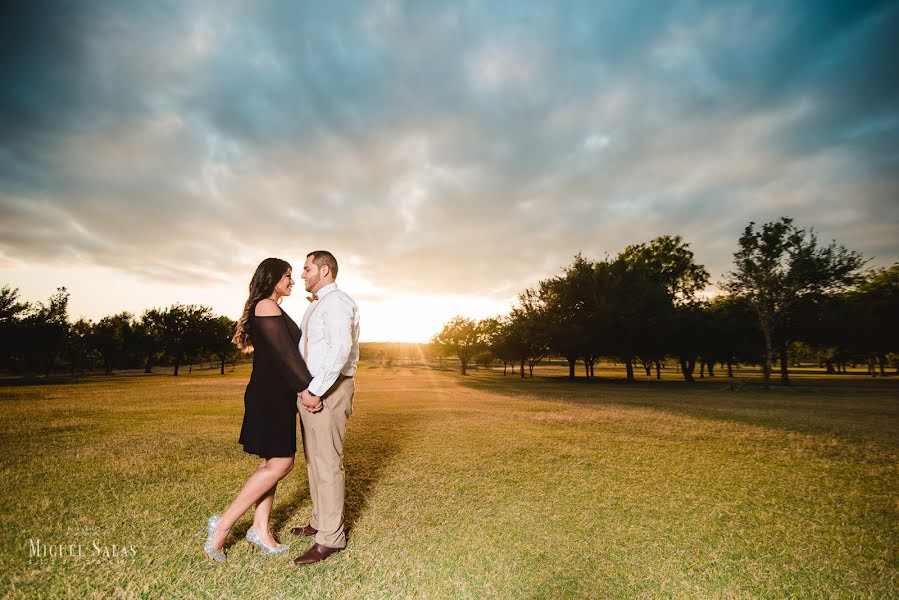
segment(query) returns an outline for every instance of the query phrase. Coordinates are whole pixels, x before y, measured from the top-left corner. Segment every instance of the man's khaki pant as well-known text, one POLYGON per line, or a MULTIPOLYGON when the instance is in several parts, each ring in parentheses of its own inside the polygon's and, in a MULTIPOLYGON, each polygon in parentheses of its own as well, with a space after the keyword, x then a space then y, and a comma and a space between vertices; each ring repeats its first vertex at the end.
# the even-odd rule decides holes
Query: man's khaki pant
POLYGON ((343 453, 346 424, 352 413, 352 403, 356 385, 352 378, 341 376, 322 398, 322 409, 316 413, 300 410, 302 436, 313 509, 310 525, 318 530, 314 540, 318 544, 334 548, 344 548, 346 544, 343 519, 345 487, 345 477, 343 463, 343 453))

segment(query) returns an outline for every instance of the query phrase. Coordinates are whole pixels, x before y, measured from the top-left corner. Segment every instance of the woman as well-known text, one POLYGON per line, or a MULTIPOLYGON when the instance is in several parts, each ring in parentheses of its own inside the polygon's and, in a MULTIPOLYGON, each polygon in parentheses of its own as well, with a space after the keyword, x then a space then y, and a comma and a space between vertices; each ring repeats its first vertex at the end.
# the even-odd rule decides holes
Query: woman
POLYGON ((254 522, 245 537, 249 542, 270 554, 280 554, 290 547, 276 543, 268 524, 278 482, 293 469, 296 446, 296 425, 297 395, 307 388, 312 378, 299 352, 300 328, 278 305, 282 297, 290 295, 294 283, 290 264, 277 258, 267 258, 257 267, 249 286, 249 295, 232 341, 243 350, 254 349, 252 374, 244 396, 245 412, 239 441, 247 453, 258 455, 262 460, 260 467, 250 476, 233 502, 224 513, 210 517, 207 524, 209 534, 203 549, 209 557, 218 562, 224 562, 223 544, 234 523, 255 503, 254 522))

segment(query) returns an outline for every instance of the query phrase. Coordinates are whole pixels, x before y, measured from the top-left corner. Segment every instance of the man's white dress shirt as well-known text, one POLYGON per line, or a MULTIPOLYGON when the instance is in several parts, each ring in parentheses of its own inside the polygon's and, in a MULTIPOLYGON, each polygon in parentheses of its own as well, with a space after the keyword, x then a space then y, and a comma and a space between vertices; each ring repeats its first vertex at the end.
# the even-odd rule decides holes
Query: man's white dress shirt
POLYGON ((302 356, 308 344, 307 368, 314 377, 308 388, 311 394, 318 396, 324 395, 336 381, 339 375, 351 377, 355 374, 359 358, 359 309, 351 297, 337 287, 337 283, 331 283, 320 289, 316 294, 318 299, 309 304, 303 317, 301 326, 302 334, 299 343, 299 350, 302 356))

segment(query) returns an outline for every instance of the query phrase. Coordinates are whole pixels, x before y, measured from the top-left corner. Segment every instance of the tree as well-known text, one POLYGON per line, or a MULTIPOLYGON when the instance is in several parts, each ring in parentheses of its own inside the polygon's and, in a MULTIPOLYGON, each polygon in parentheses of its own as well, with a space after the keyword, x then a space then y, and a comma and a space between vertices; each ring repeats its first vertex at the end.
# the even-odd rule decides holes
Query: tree
POLYGON ((697 359, 702 350, 704 327, 702 306, 698 303, 691 303, 683 306, 677 307, 673 321, 671 341, 671 349, 678 359, 684 379, 688 382, 695 381, 694 375, 697 359))
POLYGON ((153 308, 145 311, 133 330, 135 351, 141 357, 144 364, 144 372, 148 374, 152 372, 152 367, 159 358, 163 348, 163 313, 161 309, 153 308))
POLYGON ((24 352, 27 366, 30 370, 43 372, 45 376, 49 376, 58 358, 66 348, 69 332, 68 314, 67 310, 68 306, 69 294, 65 287, 59 287, 46 304, 38 302, 22 320, 22 335, 19 341, 24 352))
MULTIPOLYGON (((482 319, 479 323, 479 327, 482 345, 481 350, 475 357, 475 363, 489 369, 497 358, 503 359, 496 351, 497 347, 497 342, 502 330, 502 323, 500 319, 496 317, 482 319)), ((504 372, 506 363, 504 359, 504 372)))
POLYGON ((220 374, 224 375, 226 361, 235 359, 241 354, 240 350, 233 344, 232 339, 237 323, 226 316, 209 316, 202 321, 204 348, 220 362, 220 374))
POLYGON ((685 380, 692 381, 698 353, 704 347, 706 319, 705 306, 698 302, 697 294, 708 285, 709 275, 703 265, 697 263, 693 252, 681 237, 664 235, 646 243, 628 246, 617 257, 634 271, 627 285, 642 287, 644 292, 630 292, 631 302, 639 305, 642 318, 631 325, 638 333, 634 350, 643 363, 648 376, 652 362, 656 367, 656 377, 660 380, 660 362, 669 351, 678 354, 685 380), (665 300, 653 285, 639 278, 653 281, 665 290, 665 300))
POLYGON ((0 290, 0 369, 12 369, 16 363, 16 359, 21 358, 21 346, 22 342, 21 331, 21 322, 24 316, 30 312, 32 307, 29 303, 19 301, 19 288, 11 288, 6 284, 0 290))
POLYGON ((550 349, 567 359, 569 367, 569 378, 574 378, 577 359, 583 357, 589 373, 588 357, 592 356, 595 344, 590 331, 590 324, 595 312, 595 307, 592 302, 592 289, 594 270, 594 264, 578 254, 571 265, 565 269, 563 276, 541 281, 539 285, 539 295, 545 305, 546 317, 546 332, 550 349))
POLYGON ((852 312, 853 332, 853 344, 859 352, 865 354, 878 363, 880 375, 886 375, 887 354, 899 352, 899 285, 899 262, 889 268, 869 271, 857 289, 848 295, 852 312))
POLYGON ((79 370, 82 370, 82 363, 85 356, 91 352, 91 341, 93 330, 93 324, 88 320, 80 319, 69 327, 69 336, 67 346, 69 357, 69 361, 72 371, 72 376, 77 377, 79 370))
POLYGON ((615 260, 596 263, 594 267, 593 303, 596 308, 594 315, 592 331, 596 340, 601 340, 601 353, 615 358, 625 364, 627 381, 635 381, 633 363, 641 352, 648 353, 648 340, 654 342, 660 326, 659 321, 666 321, 671 304, 664 286, 657 275, 643 261, 627 261, 620 254, 615 260))
POLYGON ((515 337, 515 333, 509 316, 494 317, 481 322, 486 324, 484 330, 486 334, 485 341, 493 355, 500 360, 502 360, 504 368, 503 375, 507 374, 508 365, 511 364, 514 372, 514 366, 518 356, 517 343, 515 337))
POLYGON ((124 312, 102 318, 93 328, 93 344, 103 359, 105 374, 110 375, 116 366, 121 366, 130 341, 134 334, 133 316, 128 312, 124 312))
POLYGON ((178 377, 180 364, 188 357, 195 355, 202 347, 203 339, 202 324, 203 320, 211 317, 211 309, 203 306, 174 304, 161 314, 161 324, 162 344, 166 354, 174 361, 174 368, 173 375, 178 377))
POLYGON ((754 221, 748 224, 739 240, 739 249, 734 255, 735 269, 728 274, 723 288, 748 300, 756 312, 764 343, 764 379, 766 387, 770 384, 775 345, 779 346, 781 361, 781 380, 788 385, 787 350, 790 340, 790 316, 800 302, 809 298, 843 290, 856 281, 856 273, 864 262, 861 255, 834 242, 824 247, 818 246, 815 232, 797 228, 789 217, 764 224, 760 230, 756 230, 754 221))
POLYGON ((645 266, 652 275, 660 284, 664 285, 669 297, 674 305, 681 305, 693 302, 697 294, 708 284, 709 274, 701 264, 696 263, 694 254, 679 235, 671 236, 665 235, 658 237, 647 243, 628 246, 619 256, 625 262, 632 265, 640 263, 645 266))
POLYGON ((444 325, 443 329, 432 338, 432 343, 437 344, 446 351, 458 357, 461 364, 461 375, 467 374, 467 368, 470 361, 482 351, 485 345, 482 333, 476 321, 457 315, 444 325))
POLYGON ((534 367, 546 357, 550 349, 549 323, 551 319, 549 315, 545 297, 541 295, 539 290, 529 289, 519 295, 519 305, 511 311, 509 320, 510 338, 514 352, 520 362, 520 375, 524 378, 524 365, 528 364, 529 374, 532 378, 534 367))
POLYGON ((728 377, 733 377, 733 363, 749 362, 757 364, 761 357, 758 341, 761 337, 753 309, 746 299, 733 296, 719 296, 711 301, 708 308, 709 314, 709 336, 704 347, 704 356, 708 360, 727 364, 728 377))

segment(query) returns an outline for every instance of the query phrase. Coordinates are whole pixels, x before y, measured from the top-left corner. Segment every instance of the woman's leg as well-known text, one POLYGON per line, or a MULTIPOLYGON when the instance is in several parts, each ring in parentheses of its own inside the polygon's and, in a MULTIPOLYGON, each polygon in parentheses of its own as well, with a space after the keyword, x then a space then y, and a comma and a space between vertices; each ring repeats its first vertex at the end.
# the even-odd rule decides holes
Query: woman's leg
POLYGON ((254 515, 253 529, 266 545, 275 546, 278 544, 270 534, 269 525, 269 521, 275 495, 277 487, 277 483, 265 493, 265 494, 256 504, 254 515))
POLYGON ((288 474, 293 469, 294 457, 273 457, 262 461, 261 465, 248 479, 232 503, 221 516, 213 538, 213 546, 219 549, 223 547, 225 538, 233 525, 252 505, 258 501, 276 485, 278 481, 288 474))

